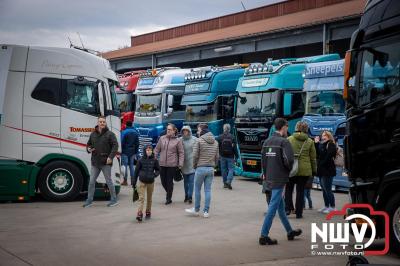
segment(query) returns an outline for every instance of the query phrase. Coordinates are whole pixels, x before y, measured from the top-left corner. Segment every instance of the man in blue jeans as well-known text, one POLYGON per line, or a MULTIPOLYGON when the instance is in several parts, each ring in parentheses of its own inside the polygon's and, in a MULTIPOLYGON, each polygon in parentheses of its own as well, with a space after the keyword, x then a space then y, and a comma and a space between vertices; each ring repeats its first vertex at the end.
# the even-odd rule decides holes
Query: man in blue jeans
POLYGON ((237 149, 235 140, 231 133, 230 134, 231 126, 228 124, 224 124, 223 129, 223 133, 217 139, 219 143, 220 165, 221 170, 221 174, 223 178, 224 188, 228 188, 228 189, 232 190, 232 183, 234 175, 234 161, 237 156, 237 149))
POLYGON ((218 143, 211 132, 209 132, 207 124, 200 124, 197 129, 198 131, 199 137, 194 146, 193 151, 193 165, 195 169, 195 207, 190 209, 184 210, 189 214, 197 216, 199 215, 201 198, 201 187, 204 182, 205 199, 205 203, 203 211, 203 218, 209 218, 209 213, 211 198, 211 188, 214 175, 214 168, 217 163, 219 158, 218 147, 218 143))
POLYGON ((293 230, 286 215, 285 208, 285 203, 283 197, 284 188, 289 179, 289 173, 292 168, 294 161, 294 155, 291 145, 287 139, 288 123, 284 118, 278 118, 273 122, 276 129, 272 136, 265 141, 262 148, 262 167, 263 177, 269 190, 271 191, 271 198, 261 231, 261 235, 259 239, 259 245, 274 245, 278 243, 276 239, 271 239, 269 236, 270 229, 276 212, 278 212, 281 221, 287 233, 287 240, 293 240, 295 236, 301 235, 302 231, 301 229, 293 230))
POLYGON ((134 174, 134 160, 137 156, 139 145, 139 134, 136 130, 132 125, 132 121, 128 121, 126 124, 126 128, 121 133, 122 158, 122 165, 125 167, 124 180, 120 185, 126 186, 128 185, 127 180, 128 166, 129 164, 129 169, 131 180, 135 180, 135 184, 130 184, 135 186, 137 181, 133 178, 134 174))

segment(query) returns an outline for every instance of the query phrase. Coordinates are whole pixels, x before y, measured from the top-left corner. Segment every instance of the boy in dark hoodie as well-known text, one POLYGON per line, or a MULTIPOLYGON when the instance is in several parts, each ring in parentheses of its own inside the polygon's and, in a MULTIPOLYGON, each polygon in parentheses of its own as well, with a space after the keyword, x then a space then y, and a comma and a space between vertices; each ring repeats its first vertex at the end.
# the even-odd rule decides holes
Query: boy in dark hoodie
POLYGON ((145 148, 145 152, 143 156, 137 163, 135 170, 134 176, 134 180, 132 180, 132 184, 136 184, 135 180, 139 179, 137 186, 139 197, 139 205, 136 220, 141 222, 143 218, 143 211, 145 194, 147 190, 147 195, 146 214, 145 218, 150 219, 151 215, 152 195, 154 188, 154 182, 155 178, 159 175, 160 171, 158 160, 154 157, 152 145, 146 145, 145 148))

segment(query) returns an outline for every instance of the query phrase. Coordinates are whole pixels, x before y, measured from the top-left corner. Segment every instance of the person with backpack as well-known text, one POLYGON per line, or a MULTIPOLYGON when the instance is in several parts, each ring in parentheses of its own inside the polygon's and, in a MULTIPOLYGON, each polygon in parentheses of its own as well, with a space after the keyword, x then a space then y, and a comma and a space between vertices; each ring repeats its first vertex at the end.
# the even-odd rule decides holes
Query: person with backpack
POLYGON ((313 140, 308 135, 308 124, 302 121, 296 122, 295 132, 292 136, 288 137, 288 140, 292 146, 295 156, 298 161, 298 168, 296 173, 290 178, 285 190, 285 196, 286 210, 288 215, 294 210, 293 201, 292 199, 294 187, 296 186, 296 199, 295 212, 298 219, 303 217, 304 193, 305 186, 308 180, 317 173, 316 152, 315 146, 313 140))
POLYGON ((278 118, 273 122, 276 130, 263 144, 261 154, 262 178, 265 182, 266 189, 271 192, 270 202, 263 223, 259 240, 259 245, 276 245, 278 241, 269 237, 269 235, 273 220, 277 212, 282 223, 287 233, 287 239, 290 241, 302 234, 302 230, 300 229, 293 230, 287 217, 285 211, 285 205, 283 197, 283 191, 285 186, 289 180, 289 174, 294 162, 294 156, 292 147, 287 138, 288 123, 286 119, 278 118))
POLYGON ((190 126, 183 126, 181 130, 182 137, 179 139, 182 141, 184 152, 184 161, 183 166, 181 170, 184 178, 184 183, 185 197, 184 202, 187 203, 192 204, 192 199, 194 184, 194 175, 195 171, 193 167, 193 148, 197 140, 197 139, 192 133, 190 126))
POLYGON ((121 143, 122 151, 121 155, 122 165, 125 167, 124 180, 121 184, 123 187, 128 185, 127 179, 128 167, 129 164, 129 169, 131 180, 133 180, 135 183, 132 183, 134 186, 137 182, 132 178, 134 173, 134 161, 138 153, 139 143, 139 134, 136 130, 132 125, 132 121, 128 121, 126 124, 126 128, 121 132, 121 143))
POLYGON ((165 205, 168 205, 172 203, 173 186, 174 186, 173 179, 176 175, 178 170, 183 167, 184 159, 184 151, 182 143, 178 138, 178 130, 174 124, 168 124, 167 129, 166 135, 161 136, 154 150, 155 156, 157 159, 159 155, 160 172, 160 176, 162 185, 166 192, 166 200, 165 205))
POLYGON ((224 188, 228 188, 228 189, 232 190, 232 183, 234 175, 234 161, 237 157, 237 149, 235 140, 232 134, 230 133, 231 127, 229 124, 223 124, 223 133, 217 139, 219 143, 220 165, 221 170, 221 174, 223 178, 224 188))
MULTIPOLYGON (((137 188, 139 196, 139 205, 136 218, 138 222, 141 222, 143 218, 143 210, 144 206, 145 194, 147 194, 146 213, 145 219, 151 219, 152 196, 154 189, 154 182, 155 178, 159 175, 160 171, 159 164, 153 153, 153 149, 151 145, 146 145, 144 148, 144 152, 143 156, 137 163, 133 178, 136 180, 139 180, 137 188)), ((134 180, 132 180, 132 184, 134 184, 134 180)), ((131 186, 135 189, 134 185, 131 186)))
POLYGON ((324 202, 325 206, 317 211, 327 214, 335 210, 335 199, 334 194, 332 191, 332 184, 334 176, 336 176, 336 168, 334 160, 335 160, 337 149, 334 138, 331 132, 327 131, 323 131, 321 138, 317 137, 315 138, 315 142, 317 145, 318 168, 317 175, 320 180, 320 184, 322 189, 324 202))

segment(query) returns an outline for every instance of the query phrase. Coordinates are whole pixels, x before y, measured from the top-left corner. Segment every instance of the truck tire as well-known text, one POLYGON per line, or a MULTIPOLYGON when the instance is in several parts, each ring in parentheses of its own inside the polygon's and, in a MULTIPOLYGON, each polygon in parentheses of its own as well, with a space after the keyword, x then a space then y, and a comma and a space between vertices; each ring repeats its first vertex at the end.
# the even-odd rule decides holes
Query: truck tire
POLYGON ((70 162, 66 161, 54 161, 44 166, 40 172, 37 183, 41 194, 46 200, 51 201, 70 201, 75 199, 80 193, 82 189, 83 183, 83 177, 81 172, 79 168, 74 164, 70 162))
POLYGON ((400 195, 396 195, 388 202, 387 207, 387 211, 389 215, 390 225, 390 250, 391 250, 393 254, 395 254, 399 255, 400 245, 400 195))

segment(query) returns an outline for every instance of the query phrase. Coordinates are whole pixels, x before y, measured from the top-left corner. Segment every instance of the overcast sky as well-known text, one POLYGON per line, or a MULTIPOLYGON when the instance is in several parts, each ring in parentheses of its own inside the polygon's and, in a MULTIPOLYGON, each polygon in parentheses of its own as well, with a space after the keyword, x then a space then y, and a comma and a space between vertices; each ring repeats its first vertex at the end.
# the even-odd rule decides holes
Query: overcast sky
MULTIPOLYGON (((69 45, 67 37, 69 36, 75 45, 80 43, 76 32, 79 32, 85 46, 98 51, 104 51, 113 50, 130 45, 130 36, 137 35, 193 22, 242 11, 243 7, 240 0, 140 0, 54 0, 0 0, 0 43, 33 45, 65 47, 69 45)), ((283 0, 242 0, 245 7, 249 9, 281 1, 283 0)))

